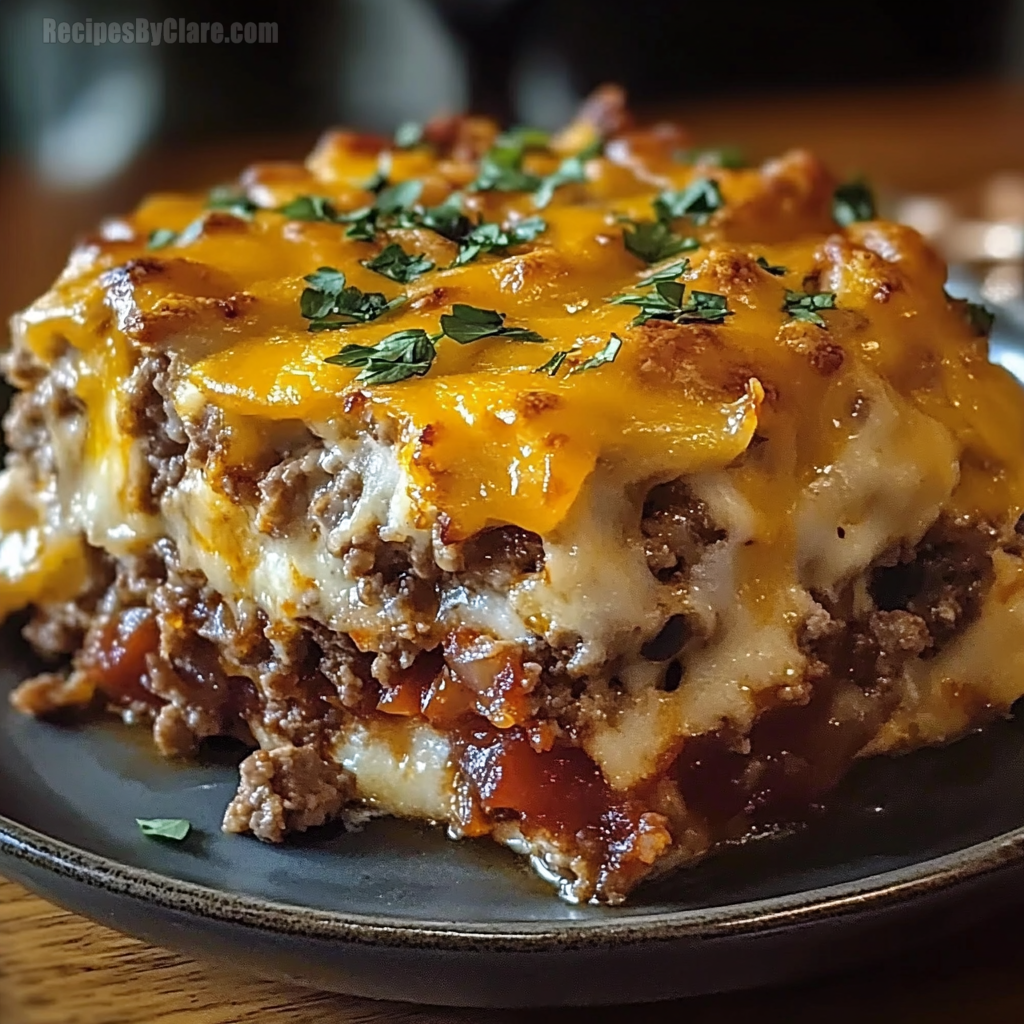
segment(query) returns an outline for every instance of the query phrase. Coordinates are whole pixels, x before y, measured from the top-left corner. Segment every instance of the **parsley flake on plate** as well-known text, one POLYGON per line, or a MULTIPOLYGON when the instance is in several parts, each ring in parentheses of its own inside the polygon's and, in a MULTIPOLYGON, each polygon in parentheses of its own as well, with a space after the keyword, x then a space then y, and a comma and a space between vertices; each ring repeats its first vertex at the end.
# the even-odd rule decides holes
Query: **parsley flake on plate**
POLYGON ((143 835, 150 837, 162 838, 180 842, 187 837, 191 829, 191 823, 186 819, 169 819, 165 818, 143 819, 137 818, 136 823, 143 835))

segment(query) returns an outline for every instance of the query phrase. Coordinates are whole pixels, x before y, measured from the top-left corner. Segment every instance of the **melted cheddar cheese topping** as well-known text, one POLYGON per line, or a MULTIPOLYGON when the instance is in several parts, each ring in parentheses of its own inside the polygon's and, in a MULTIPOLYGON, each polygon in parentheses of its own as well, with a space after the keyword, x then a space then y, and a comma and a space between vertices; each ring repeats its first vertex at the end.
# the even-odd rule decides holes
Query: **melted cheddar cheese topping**
MULTIPOLYGON (((599 460, 622 466, 628 482, 662 479, 727 465, 746 451, 760 419, 792 434, 793 486, 826 471, 843 439, 845 416, 835 416, 835 436, 820 430, 820 403, 853 403, 864 367, 957 437, 961 477, 955 500, 958 512, 1001 519, 1024 503, 1019 447, 1024 418, 1019 389, 1004 372, 988 364, 985 340, 973 333, 961 307, 943 295, 945 268, 912 230, 877 221, 840 229, 831 221, 831 182, 817 163, 800 153, 757 169, 735 170, 673 163, 671 139, 618 137, 586 165, 586 181, 557 188, 551 204, 539 212, 530 193, 464 191, 468 216, 506 225, 540 212, 547 226, 533 241, 400 285, 360 265, 392 240, 446 268, 457 251, 452 242, 422 227, 384 232, 373 242, 347 238, 344 224, 291 220, 276 209, 302 195, 322 196, 342 212, 368 205, 375 197, 360 187, 374 173, 385 147, 340 132, 327 137, 305 166, 257 165, 242 180, 248 196, 261 207, 248 218, 205 208, 205 196, 157 196, 80 248, 53 292, 24 315, 28 345, 45 358, 66 340, 87 356, 79 391, 91 410, 88 458, 102 460, 119 439, 103 408, 141 350, 170 349, 200 399, 217 405, 229 416, 242 460, 266 420, 337 421, 367 413, 392 422, 402 438, 402 458, 423 506, 445 513, 450 539, 466 538, 489 524, 511 523, 544 535, 560 524, 599 460), (722 324, 629 324, 637 309, 608 302, 651 270, 623 245, 623 220, 651 221, 655 197, 703 177, 716 181, 724 202, 704 226, 687 226, 701 241, 683 278, 688 288, 725 295, 731 314, 722 324), (353 370, 323 361, 343 344, 372 345, 399 329, 437 330, 438 316, 457 302, 498 311, 547 339, 542 345, 494 337, 464 346, 444 338, 428 375, 384 386, 361 387, 353 370), (341 331, 310 333, 298 307, 304 276, 324 265, 343 269, 350 285, 406 300, 396 311, 341 331), (808 285, 836 295, 824 327, 793 319, 783 308, 785 293, 808 285), (613 333, 625 340, 616 362, 569 376, 565 370, 604 348, 613 333), (202 224, 190 242, 147 251, 150 233, 202 224), (535 371, 556 351, 574 353, 557 378, 535 371), (754 263, 757 257, 786 269, 776 277, 754 263)), ((437 205, 473 179, 473 164, 441 159, 427 146, 388 154, 391 182, 422 181, 421 205, 437 205)), ((539 175, 552 172, 561 157, 555 152, 526 155, 526 166, 539 175)), ((777 476, 773 483, 781 528, 795 497, 777 476)))

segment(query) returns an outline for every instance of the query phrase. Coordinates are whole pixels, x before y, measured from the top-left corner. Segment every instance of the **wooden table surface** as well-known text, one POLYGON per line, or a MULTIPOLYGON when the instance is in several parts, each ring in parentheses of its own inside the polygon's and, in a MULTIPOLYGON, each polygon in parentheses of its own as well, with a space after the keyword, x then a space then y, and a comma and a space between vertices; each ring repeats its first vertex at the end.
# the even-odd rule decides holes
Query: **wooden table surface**
MULTIPOLYGON (((0 878, 0 1024, 307 1024, 502 1022, 522 1019, 523 1013, 442 1010, 361 1001, 248 978, 145 945, 60 910, 0 878)), ((988 174, 1003 171, 1024 172, 1024 87, 970 83, 922 89, 774 100, 767 98, 698 108, 683 113, 698 140, 712 144, 736 141, 757 157, 798 143, 815 149, 841 172, 862 171, 889 188, 970 196, 988 174)), ((898 1024, 959 1022, 1005 1024, 1024 1019, 1024 928, 1013 918, 972 931, 938 949, 920 951, 846 977, 770 992, 712 997, 643 1010, 539 1011, 527 1015, 534 1024, 621 1021, 624 1011, 647 1020, 663 1013, 691 1024, 731 1024, 756 1017, 760 1024, 898 1024)), ((0 251, 16 254, 0 275, 0 316, 5 317, 42 291, 59 270, 71 240, 105 214, 129 208, 142 194, 155 188, 196 187, 229 177, 244 161, 297 154, 312 140, 291 138, 227 144, 142 158, 118 179, 86 192, 62 193, 46 187, 26 168, 10 165, 0 168, 0 251)))

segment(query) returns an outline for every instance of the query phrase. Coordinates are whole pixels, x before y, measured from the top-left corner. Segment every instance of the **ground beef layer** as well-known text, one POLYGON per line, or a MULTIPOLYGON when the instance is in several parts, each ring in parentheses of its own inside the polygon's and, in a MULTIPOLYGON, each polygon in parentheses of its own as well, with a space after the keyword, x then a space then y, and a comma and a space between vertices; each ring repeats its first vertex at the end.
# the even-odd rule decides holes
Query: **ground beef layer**
MULTIPOLYGON (((853 594, 821 603, 800 628, 800 642, 809 659, 803 699, 765 709, 747 736, 724 729, 689 739, 655 777, 626 793, 613 791, 578 744, 588 716, 615 714, 616 688, 567 677, 563 651, 490 647, 463 631, 401 668, 386 658, 360 652, 352 640, 311 619, 284 630, 256 609, 227 605, 199 574, 182 571, 171 542, 161 542, 145 557, 115 562, 96 551, 92 577, 77 600, 38 608, 24 631, 27 638, 46 659, 71 658, 71 669, 44 673, 20 686, 12 699, 23 712, 44 716, 100 702, 133 722, 150 722, 157 747, 166 756, 188 756, 206 738, 229 736, 256 748, 240 767, 240 790, 225 814, 224 828, 273 842, 356 809, 357 786, 331 754, 352 723, 424 721, 449 740, 455 765, 448 823, 458 835, 494 835, 529 849, 570 876, 574 896, 617 902, 645 875, 676 862, 696 860, 720 843, 807 819, 900 701, 902 669, 910 659, 934 657, 976 618, 992 579, 992 551, 1018 552, 1019 538, 941 521, 914 550, 892 552, 874 567, 869 577, 876 608, 863 616, 853 613, 853 594), (508 711, 510 727, 493 726, 498 707, 508 711)), ((679 571, 699 547, 722 542, 686 488, 659 488, 645 507, 644 534, 651 539, 652 572, 679 571)), ((480 538, 473 551, 490 572, 532 557, 527 538, 480 538)), ((667 663, 664 686, 679 685, 676 656, 692 636, 685 624, 669 624, 647 652, 652 661, 667 663)))

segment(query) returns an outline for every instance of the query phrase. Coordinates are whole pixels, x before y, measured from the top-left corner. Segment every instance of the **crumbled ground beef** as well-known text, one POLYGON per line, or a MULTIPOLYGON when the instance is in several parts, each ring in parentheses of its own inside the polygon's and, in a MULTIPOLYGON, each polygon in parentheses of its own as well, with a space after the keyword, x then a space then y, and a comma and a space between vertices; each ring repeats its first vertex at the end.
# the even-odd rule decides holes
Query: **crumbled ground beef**
POLYGON ((822 608, 807 620, 800 639, 801 647, 811 660, 809 675, 813 682, 828 678, 855 683, 866 691, 885 689, 900 676, 907 661, 919 656, 932 646, 932 638, 922 617, 900 610, 871 612, 864 620, 844 621, 833 618, 822 608))
POLYGON ((350 517, 363 490, 362 476, 352 468, 337 449, 327 449, 320 454, 319 469, 327 476, 322 483, 314 489, 309 505, 310 519, 324 537, 329 551, 336 556, 345 556, 347 548, 343 542, 343 532, 340 528, 350 517))
POLYGON ((659 581, 669 583, 681 580, 689 568, 698 562, 707 547, 725 538, 725 532, 716 527, 705 504, 693 494, 681 479, 654 487, 649 493, 644 504, 641 526, 648 566, 659 581))
POLYGON ((322 624, 313 620, 304 620, 302 624, 319 654, 318 670, 335 686, 340 702, 347 708, 359 707, 370 679, 373 655, 360 653, 348 636, 331 630, 322 624))
POLYGON ((540 572, 544 566, 545 558, 542 540, 537 534, 512 526, 503 526, 484 530, 467 540, 461 550, 462 561, 466 574, 497 590, 507 589, 514 581, 526 575, 540 572))
POLYGON ((303 831, 322 824, 338 815, 352 795, 351 777, 337 764, 323 760, 311 746, 282 745, 269 750, 257 750, 240 764, 240 783, 238 793, 227 809, 223 823, 224 830, 231 832, 251 832, 264 841, 280 842, 288 831, 303 831))
POLYGON ((33 611, 32 617, 23 629, 23 635, 39 655, 49 660, 55 660, 73 654, 82 647, 85 635, 95 616, 99 604, 115 579, 115 567, 110 558, 97 549, 90 549, 87 557, 88 575, 81 591, 75 599, 62 602, 39 605, 33 611))
POLYGON ((993 579, 992 554, 997 542, 993 530, 959 525, 940 519, 916 548, 884 556, 870 574, 870 592, 877 608, 860 617, 847 617, 839 610, 850 603, 842 599, 818 610, 805 622, 800 639, 802 648, 811 660, 811 677, 850 680, 865 690, 883 690, 900 677, 908 659, 932 656, 977 617, 993 579))
POLYGON ((891 564, 879 565, 872 574, 871 593, 878 607, 886 611, 904 610, 920 617, 932 639, 935 652, 979 615, 984 597, 993 582, 992 552, 994 545, 994 533, 988 529, 960 526, 943 519, 932 528, 915 550, 900 554, 891 564))
POLYGON ((69 675, 63 673, 45 672, 21 683, 11 695, 12 706, 20 712, 39 717, 44 717, 72 709, 79 709, 91 703, 95 690, 87 679, 76 673, 69 675))
POLYGON ((302 451, 279 462, 258 483, 260 499, 257 509, 256 525, 261 532, 274 536, 282 536, 295 528, 297 522, 304 522, 303 512, 310 504, 313 492, 327 481, 327 475, 320 466, 324 453, 322 444, 314 444, 302 451))
POLYGON ((77 357, 72 350, 55 358, 53 365, 41 372, 37 358, 20 345, 4 358, 4 371, 14 383, 32 382, 27 389, 15 393, 2 423, 8 448, 7 465, 24 465, 30 472, 32 480, 40 491, 53 484, 57 470, 56 456, 52 434, 58 423, 66 433, 78 432, 82 437, 85 412, 83 404, 74 391, 74 362, 77 357))
POLYGON ((124 384, 125 399, 119 408, 119 427, 128 435, 135 438, 148 468, 132 474, 135 492, 143 508, 154 510, 165 492, 180 482, 185 470, 185 455, 188 445, 188 437, 171 401, 168 356, 161 352, 152 352, 142 356, 124 384))

